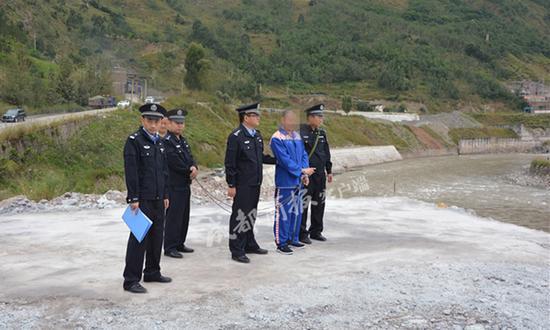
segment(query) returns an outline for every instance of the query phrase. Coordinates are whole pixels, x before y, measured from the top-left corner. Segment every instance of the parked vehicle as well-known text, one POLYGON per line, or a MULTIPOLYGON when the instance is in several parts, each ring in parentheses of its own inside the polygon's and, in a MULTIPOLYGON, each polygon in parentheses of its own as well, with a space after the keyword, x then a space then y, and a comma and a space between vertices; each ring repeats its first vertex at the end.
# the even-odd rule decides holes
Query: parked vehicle
POLYGON ((152 96, 147 96, 145 99, 145 103, 148 104, 155 103, 155 98, 152 96))
POLYGON ((21 108, 15 108, 13 109, 8 109, 4 115, 2 117, 2 122, 16 122, 25 121, 26 117, 26 115, 25 111, 21 108))
POLYGON ((116 106, 116 102, 114 97, 112 96, 103 96, 100 95, 89 98, 88 104, 90 108, 97 109, 107 108, 116 106))
POLYGON ((122 100, 118 102, 117 105, 118 108, 126 108, 130 106, 130 101, 128 100, 122 100))

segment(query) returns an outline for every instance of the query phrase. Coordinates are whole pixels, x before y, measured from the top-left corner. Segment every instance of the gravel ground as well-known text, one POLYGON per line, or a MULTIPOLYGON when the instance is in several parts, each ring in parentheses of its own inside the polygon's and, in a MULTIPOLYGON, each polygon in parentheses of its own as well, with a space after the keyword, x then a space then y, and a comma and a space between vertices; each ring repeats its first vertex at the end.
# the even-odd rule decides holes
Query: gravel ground
MULTIPOLYGON (((74 192, 68 192, 50 200, 46 200, 34 201, 23 195, 16 196, 0 201, 0 215, 9 215, 23 213, 31 213, 57 211, 76 211, 84 209, 106 209, 120 207, 126 204, 126 192, 122 192, 115 190, 111 190, 103 194, 86 194, 74 192)), ((227 188, 224 177, 213 171, 207 171, 200 174, 199 178, 191 184, 192 193, 191 200, 194 205, 203 205, 207 204, 212 205, 221 204, 227 208, 231 203, 226 194, 227 188)), ((274 175, 273 166, 265 166, 264 171, 265 183, 262 185, 261 200, 270 200, 274 194, 274 188, 272 184, 274 175)))
MULTIPOLYGON (((149 290, 148 295, 131 295, 122 290, 122 272, 127 230, 120 218, 123 208, 92 209, 69 212, 23 213, 1 216, 0 252, 0 328, 126 328, 165 329, 169 328, 214 329, 290 328, 307 329, 377 328, 490 329, 548 329, 550 306, 550 234, 478 217, 458 208, 441 208, 404 197, 331 200, 327 209, 326 234, 330 240, 324 243, 316 242, 288 257, 275 253, 272 241, 272 217, 269 213, 257 220, 257 236, 261 245, 271 250, 267 256, 251 256, 252 264, 244 265, 231 261, 227 249, 227 215, 213 206, 195 206, 192 211, 189 245, 197 250, 181 260, 162 258, 163 274, 173 277, 172 284, 144 284, 149 290)), ((265 202, 259 208, 267 208, 273 203, 265 202)))
POLYGON ((509 174, 505 176, 505 180, 518 185, 538 187, 550 190, 550 175, 541 175, 530 173, 529 169, 527 166, 525 169, 509 174))

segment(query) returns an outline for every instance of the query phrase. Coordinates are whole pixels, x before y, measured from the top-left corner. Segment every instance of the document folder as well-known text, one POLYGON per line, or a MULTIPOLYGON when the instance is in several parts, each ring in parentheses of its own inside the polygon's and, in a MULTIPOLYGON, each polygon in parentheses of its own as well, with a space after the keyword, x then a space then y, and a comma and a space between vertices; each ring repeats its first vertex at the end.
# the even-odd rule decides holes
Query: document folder
POLYGON ((152 224, 152 222, 139 208, 136 212, 132 210, 130 206, 128 206, 123 215, 122 218, 133 234, 136 239, 141 243, 143 239, 146 235, 152 224))

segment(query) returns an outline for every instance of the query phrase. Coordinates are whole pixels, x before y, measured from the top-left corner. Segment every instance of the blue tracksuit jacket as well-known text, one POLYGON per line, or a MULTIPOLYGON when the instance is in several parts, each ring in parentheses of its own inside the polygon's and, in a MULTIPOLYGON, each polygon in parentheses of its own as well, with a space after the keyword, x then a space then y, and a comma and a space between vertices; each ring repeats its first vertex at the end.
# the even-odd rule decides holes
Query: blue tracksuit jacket
POLYGON ((301 183, 302 168, 309 168, 309 159, 299 133, 295 132, 288 132, 281 128, 273 134, 270 143, 271 149, 276 159, 275 186, 276 184, 275 201, 275 216, 274 231, 275 241, 278 247, 284 246, 292 242, 298 242, 302 212, 302 199, 303 195, 301 183))

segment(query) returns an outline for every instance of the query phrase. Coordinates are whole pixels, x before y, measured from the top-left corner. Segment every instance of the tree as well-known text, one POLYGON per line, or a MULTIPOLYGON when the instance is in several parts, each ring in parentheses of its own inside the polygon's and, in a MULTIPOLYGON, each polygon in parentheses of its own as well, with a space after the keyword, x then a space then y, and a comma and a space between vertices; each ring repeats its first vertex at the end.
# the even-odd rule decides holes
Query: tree
POLYGON ((347 95, 342 98, 342 108, 347 115, 351 110, 352 108, 352 100, 351 96, 347 96, 347 95))
POLYGON ((204 88, 202 80, 209 66, 209 63, 207 59, 205 59, 205 51, 203 47, 199 44, 195 43, 191 43, 185 60, 185 64, 186 73, 184 78, 184 82, 187 87, 191 89, 200 89, 204 88))
POLYGON ((73 70, 71 62, 67 59, 62 59, 59 65, 59 72, 57 78, 56 91, 63 99, 67 103, 75 101, 76 97, 75 85, 71 78, 71 74, 73 70))
POLYGON ((404 61, 396 59, 397 60, 393 60, 387 64, 379 77, 378 81, 378 85, 383 88, 390 90, 397 91, 405 91, 409 89, 411 85, 408 75, 409 69, 404 61))

